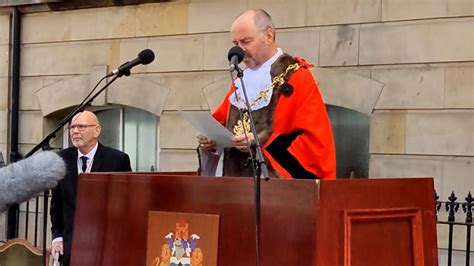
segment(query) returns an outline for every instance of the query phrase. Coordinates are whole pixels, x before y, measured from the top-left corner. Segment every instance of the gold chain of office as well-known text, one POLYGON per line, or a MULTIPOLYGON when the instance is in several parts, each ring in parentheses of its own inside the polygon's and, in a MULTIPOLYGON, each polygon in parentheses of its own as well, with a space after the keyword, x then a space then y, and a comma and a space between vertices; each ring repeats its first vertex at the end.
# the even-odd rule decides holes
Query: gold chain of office
POLYGON ((283 72, 279 75, 274 77, 272 81, 272 87, 275 88, 280 86, 284 84, 285 83, 285 79, 284 78, 288 75, 290 71, 292 72, 296 72, 301 66, 299 63, 289 64, 288 66, 284 72, 283 72))
MULTIPOLYGON (((241 135, 245 133, 251 133, 250 120, 248 116, 248 112, 244 112, 243 115, 242 120, 239 119, 236 123, 233 128, 233 132, 235 136, 241 135)), ((272 84, 271 88, 275 88, 280 86, 285 83, 285 77, 291 72, 295 72, 302 66, 298 63, 295 63, 288 66, 280 75, 276 76, 272 79, 272 84)), ((254 99, 250 105, 251 108, 254 104, 263 99, 268 99, 269 88, 261 91, 258 96, 254 99)), ((240 97, 239 100, 240 102, 240 97)))

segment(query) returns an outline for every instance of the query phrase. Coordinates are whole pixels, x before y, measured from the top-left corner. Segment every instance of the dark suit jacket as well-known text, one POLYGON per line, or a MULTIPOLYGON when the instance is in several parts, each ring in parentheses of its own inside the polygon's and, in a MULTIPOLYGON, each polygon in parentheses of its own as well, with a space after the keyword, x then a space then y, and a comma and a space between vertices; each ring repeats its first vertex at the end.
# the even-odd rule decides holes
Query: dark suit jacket
MULTIPOLYGON (((63 237, 65 265, 69 265, 69 260, 72 241, 72 236, 74 220, 76 199, 76 193, 78 178, 77 160, 78 154, 76 147, 72 147, 60 151, 59 155, 63 158, 66 163, 67 169, 66 176, 59 183, 57 187, 53 189, 50 213, 52 225, 52 235, 53 239, 57 237, 63 237)), ((104 146, 99 143, 94 157, 93 164, 91 168, 91 172, 124 172, 131 171, 130 161, 128 155, 115 149, 104 146)))

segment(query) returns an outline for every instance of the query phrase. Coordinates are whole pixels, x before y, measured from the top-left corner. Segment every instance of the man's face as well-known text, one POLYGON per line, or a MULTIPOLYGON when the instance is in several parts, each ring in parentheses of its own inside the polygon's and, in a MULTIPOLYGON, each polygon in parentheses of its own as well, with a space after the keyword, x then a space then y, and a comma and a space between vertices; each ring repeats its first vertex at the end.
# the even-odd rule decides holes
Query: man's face
POLYGON ((97 143, 97 139, 100 133, 101 128, 94 116, 92 116, 89 114, 84 112, 80 113, 74 117, 70 125, 70 138, 72 142, 75 147, 82 151, 83 150, 87 151, 91 148, 97 143))
POLYGON ((231 32, 231 38, 233 43, 241 47, 246 52, 243 61, 246 66, 253 70, 257 69, 271 57, 273 53, 271 44, 273 41, 273 36, 270 29, 263 31, 257 28, 253 21, 253 17, 245 19, 239 19, 232 25, 231 32))

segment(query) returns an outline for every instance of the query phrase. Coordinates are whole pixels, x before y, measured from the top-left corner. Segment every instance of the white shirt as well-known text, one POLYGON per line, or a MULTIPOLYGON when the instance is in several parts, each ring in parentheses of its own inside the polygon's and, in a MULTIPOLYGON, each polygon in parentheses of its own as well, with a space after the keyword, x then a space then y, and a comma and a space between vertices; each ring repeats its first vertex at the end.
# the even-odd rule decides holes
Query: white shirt
MULTIPOLYGON (((87 163, 87 168, 85 172, 87 173, 90 172, 92 166, 93 160, 94 157, 98 147, 98 143, 96 143, 96 144, 92 150, 87 154, 82 154, 79 150, 78 148, 77 153, 78 151, 77 164, 78 174, 82 173, 82 162, 81 158, 82 156, 86 156, 88 158, 87 163)), ((63 237, 57 237, 52 240, 52 243, 61 242, 63 242, 63 237)))
POLYGON ((96 144, 92 150, 87 154, 82 154, 79 150, 78 148, 77 153, 78 151, 77 164, 78 174, 82 173, 82 161, 81 157, 84 156, 88 158, 87 163, 87 168, 85 172, 88 173, 90 172, 92 165, 94 157, 98 147, 98 143, 96 143, 96 144))

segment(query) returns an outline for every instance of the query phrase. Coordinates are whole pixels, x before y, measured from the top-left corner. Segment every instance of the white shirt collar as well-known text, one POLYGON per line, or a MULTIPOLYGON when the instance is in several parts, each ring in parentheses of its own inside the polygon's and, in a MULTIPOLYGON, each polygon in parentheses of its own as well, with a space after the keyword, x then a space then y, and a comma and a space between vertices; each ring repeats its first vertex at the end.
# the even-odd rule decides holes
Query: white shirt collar
POLYGON ((98 143, 96 143, 96 145, 94 147, 89 153, 85 154, 81 153, 82 152, 78 149, 77 148, 78 155, 78 159, 82 157, 82 156, 86 156, 89 160, 93 159, 97 150, 98 146, 98 143))
POLYGON ((87 173, 91 171, 92 165, 94 158, 96 152, 98 147, 98 143, 96 143, 96 144, 92 150, 89 153, 85 154, 84 154, 77 149, 78 152, 77 163, 78 174, 80 174, 83 172, 82 169, 82 162, 81 157, 84 156, 88 158, 87 163, 86 171, 85 172, 87 173))
MULTIPOLYGON (((245 69, 243 73, 243 80, 248 98, 251 106, 251 110, 257 110, 267 106, 270 102, 273 90, 270 72, 272 64, 283 54, 282 49, 277 48, 277 52, 257 69, 253 70, 249 68, 245 69), (265 99, 261 97, 263 91, 266 96, 265 99)), ((237 100, 234 91, 228 99, 231 104, 241 109, 246 109, 245 100, 240 79, 235 79, 234 84, 237 90, 237 100)))

